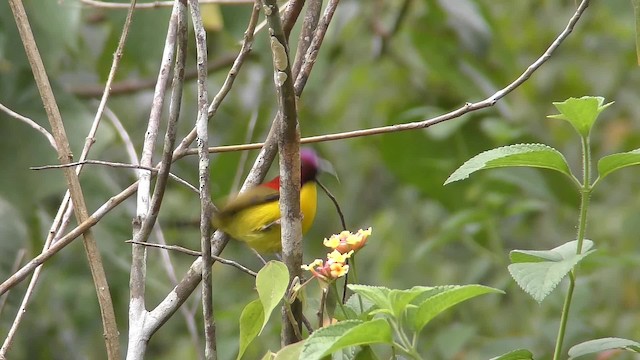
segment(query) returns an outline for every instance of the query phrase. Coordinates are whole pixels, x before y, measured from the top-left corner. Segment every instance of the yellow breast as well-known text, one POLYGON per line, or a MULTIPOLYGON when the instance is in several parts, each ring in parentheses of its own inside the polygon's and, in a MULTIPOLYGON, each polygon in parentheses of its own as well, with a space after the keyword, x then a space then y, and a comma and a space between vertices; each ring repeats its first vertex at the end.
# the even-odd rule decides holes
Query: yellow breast
MULTIPOLYGON (((262 204, 250 206, 225 217, 214 217, 213 222, 215 227, 227 233, 232 237, 238 240, 246 242, 249 246, 260 252, 268 253, 281 251, 281 232, 280 221, 281 215, 279 205, 279 201, 271 201, 262 204)), ((302 231, 304 235, 309 230, 313 223, 316 214, 317 196, 316 182, 310 181, 302 185, 300 196, 300 204, 303 217, 302 222, 302 231)))

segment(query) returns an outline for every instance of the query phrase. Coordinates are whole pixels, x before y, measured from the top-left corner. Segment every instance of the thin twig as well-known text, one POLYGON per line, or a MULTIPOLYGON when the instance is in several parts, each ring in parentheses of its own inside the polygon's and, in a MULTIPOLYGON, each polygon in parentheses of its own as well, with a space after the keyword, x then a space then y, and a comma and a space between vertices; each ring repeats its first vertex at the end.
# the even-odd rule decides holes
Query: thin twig
MULTIPOLYGON (((21 0, 10 0, 10 5, 39 91, 48 117, 57 147, 58 158, 63 163, 71 162, 73 158, 64 126, 48 77, 27 18, 26 12, 21 0)), ((103 326, 108 359, 119 359, 120 355, 117 326, 111 297, 99 250, 92 232, 88 230, 83 235, 85 249, 98 298, 103 326)), ((73 169, 68 168, 64 170, 67 185, 74 205, 75 215, 80 224, 89 218, 78 176, 73 169)), ((0 355, 5 357, 8 346, 0 349, 0 355)))
POLYGON ((216 331, 213 310, 213 289, 211 268, 213 264, 210 238, 212 230, 211 221, 212 213, 211 194, 210 196, 209 156, 207 149, 209 141, 208 136, 208 118, 207 63, 207 55, 206 32, 203 25, 198 0, 189 0, 189 4, 196 43, 198 80, 197 81, 197 101, 198 113, 196 125, 197 133, 197 144, 199 151, 199 162, 198 166, 199 178, 200 200, 200 238, 203 264, 202 271, 202 299, 204 338, 204 355, 207 360, 217 360, 216 337, 216 331))
MULTIPOLYGON (((25 257, 26 253, 26 248, 20 248, 17 252, 15 258, 15 259, 10 271, 12 273, 18 270, 19 269, 21 264, 25 257)), ((0 297, 0 314, 2 314, 2 312, 6 303, 6 301, 8 297, 8 293, 6 293, 1 296, 0 297)))
MULTIPOLYGON (((109 2, 94 0, 79 0, 83 3, 90 6, 107 9, 124 9, 129 7, 129 4, 125 3, 121 3, 109 2)), ((174 5, 174 1, 153 1, 155 2, 141 3, 136 5, 136 9, 152 9, 165 7, 169 7, 174 5)), ((253 0, 198 0, 202 4, 213 4, 236 5, 244 5, 248 4, 253 3, 253 0)))
MULTIPOLYGON (((170 251, 174 251, 182 253, 187 255, 199 257, 201 256, 201 252, 182 247, 183 246, 161 244, 145 242, 136 242, 132 240, 127 240, 126 243, 129 243, 141 245, 149 247, 153 247, 170 251)), ((234 261, 214 255, 212 256, 215 260, 223 264, 232 266, 256 278, 257 273, 250 269, 234 261)))
POLYGON ((345 220, 344 215, 338 202, 334 195, 329 191, 327 187, 323 185, 320 181, 316 179, 316 182, 331 200, 335 206, 340 219, 343 230, 347 230, 347 228, 345 220))
MULTIPOLYGON (((151 171, 139 171, 139 180, 137 202, 137 212, 133 222, 133 239, 137 242, 146 242, 156 220, 162 200, 170 166, 171 150, 175 138, 176 124, 179 112, 183 85, 181 78, 184 74, 184 62, 178 64, 185 59, 177 54, 175 64, 169 113, 169 119, 165 137, 162 160, 153 194, 150 200, 151 176, 151 171)), ((176 1, 172 10, 166 37, 161 64, 155 89, 141 156, 140 164, 147 167, 151 167, 154 148, 158 133, 163 104, 171 67, 175 53, 181 51, 185 52, 184 43, 180 44, 178 38, 182 38, 186 29, 186 3, 176 1)), ((146 260, 146 248, 142 246, 133 244, 132 251, 130 282, 129 315, 129 334, 127 354, 127 359, 134 360, 143 360, 146 351, 149 337, 144 332, 148 314, 145 305, 146 260)))
POLYGON ((31 119, 24 116, 13 111, 0 103, 0 110, 4 111, 8 115, 15 119, 20 121, 26 124, 34 129, 39 132, 46 137, 48 141, 53 148, 53 149, 57 151, 57 148, 54 137, 44 128, 31 119))
MULTIPOLYGON (((83 161, 73 162, 62 165, 52 165, 36 166, 28 168, 31 170, 41 170, 56 169, 86 165, 99 165, 112 167, 117 168, 122 168, 146 170, 155 173, 159 172, 159 168, 148 167, 140 165, 107 161, 97 160, 85 160, 83 161)), ((169 177, 170 177, 177 182, 187 187, 191 190, 197 194, 199 194, 199 190, 185 180, 176 175, 172 173, 169 173, 169 177)))
POLYGON ((292 73, 294 77, 297 77, 304 60, 307 51, 313 39, 320 18, 323 1, 321 0, 309 0, 299 37, 295 57, 292 68, 292 73))
POLYGON ((286 7, 282 6, 285 10, 282 16, 282 24, 285 37, 288 43, 289 41, 290 33, 294 26, 305 3, 305 0, 291 0, 286 7))
POLYGON ((294 87, 296 91, 296 95, 299 97, 309 77, 314 64, 317 58, 318 53, 336 9, 340 0, 330 0, 321 19, 318 24, 312 41, 311 41, 304 57, 304 61, 299 72, 296 76, 294 87))

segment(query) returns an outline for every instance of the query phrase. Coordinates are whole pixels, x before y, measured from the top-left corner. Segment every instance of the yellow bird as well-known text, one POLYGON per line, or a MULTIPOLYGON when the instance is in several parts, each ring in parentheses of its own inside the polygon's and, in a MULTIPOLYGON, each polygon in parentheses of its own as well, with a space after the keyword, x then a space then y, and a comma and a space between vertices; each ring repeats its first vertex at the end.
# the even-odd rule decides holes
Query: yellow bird
MULTIPOLYGON (((280 221, 281 217, 279 201, 280 176, 254 187, 227 201, 212 218, 213 226, 229 235, 234 239, 242 241, 255 250, 262 253, 272 253, 281 251, 281 228, 280 221)), ((300 203, 302 215, 302 233, 305 234, 310 228, 315 218, 317 200, 316 177, 320 170, 325 170, 327 162, 319 157, 312 149, 301 149, 301 182, 300 203)))

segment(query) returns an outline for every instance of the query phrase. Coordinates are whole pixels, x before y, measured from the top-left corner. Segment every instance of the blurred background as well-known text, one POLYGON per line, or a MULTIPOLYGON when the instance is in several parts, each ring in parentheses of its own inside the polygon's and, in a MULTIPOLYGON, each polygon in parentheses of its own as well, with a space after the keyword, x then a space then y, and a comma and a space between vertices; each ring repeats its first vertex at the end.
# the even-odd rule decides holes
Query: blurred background
MULTIPOLYGON (((616 102, 600 116, 593 133, 594 158, 640 148, 640 72, 637 65, 633 10, 629 0, 594 1, 567 40, 529 80, 493 107, 427 129, 314 144, 313 148, 334 164, 340 180, 328 176, 321 178, 341 203, 350 230, 373 226, 373 235, 358 256, 359 282, 396 288, 426 285, 478 283, 503 289, 507 295, 489 295, 475 299, 434 320, 422 334, 420 351, 428 359, 486 359, 516 348, 529 348, 539 360, 552 357, 566 282, 540 305, 519 289, 506 270, 511 249, 549 249, 575 238, 579 196, 569 181, 557 173, 529 169, 492 170, 444 187, 443 181, 468 158, 493 147, 524 142, 546 143, 564 153, 576 174, 580 174, 580 141, 568 123, 545 117, 556 112, 551 102, 592 94, 616 102)), ((298 108, 303 137, 422 120, 483 99, 512 81, 545 51, 575 11, 576 1, 438 0, 342 0, 298 108)), ((593 194, 587 237, 595 241, 598 251, 582 264, 565 342, 568 346, 593 338, 612 336, 640 339, 640 255, 638 244, 640 225, 639 169, 630 168, 608 177, 593 194)), ((80 155, 124 22, 126 11, 96 7, 74 0, 30 0, 25 3, 76 156, 80 155)), ((48 261, 10 354, 10 359, 100 359, 105 357, 98 303, 81 242, 77 241, 48 261)), ((56 163, 56 155, 44 136, 0 112, 0 279, 7 279, 18 252, 25 248, 28 259, 38 255, 66 187, 60 170, 32 171, 28 167, 56 163)), ((139 153, 141 149, 170 12, 168 7, 136 11, 116 82, 133 85, 129 91, 114 91, 108 105, 123 124, 139 153)), ((210 144, 225 145, 264 140, 276 108, 268 41, 264 31, 257 36, 251 56, 242 69, 229 96, 210 123, 210 144)), ((0 3, 0 103, 48 128, 48 123, 7 2, 0 3)), ((130 247, 135 201, 133 197, 112 211, 94 228, 104 260, 117 315, 123 350, 126 346, 130 247)), ((228 266, 214 265, 214 302, 220 359, 234 359, 237 353, 238 319, 242 308, 256 297, 253 278, 228 266)), ((202 10, 208 30, 209 62, 225 64, 209 74, 209 96, 219 91, 248 21, 251 5, 206 5, 202 10)), ((199 249, 199 200, 197 195, 175 182, 169 182, 158 224, 167 243, 199 249)), ((198 359, 202 341, 191 334, 184 313, 194 313, 198 333, 202 324, 198 294, 151 338, 148 359, 198 359)), ((92 166, 85 169, 80 177, 90 213, 136 179, 132 170, 92 166)), ((148 249, 147 308, 153 308, 185 273, 193 259, 183 254, 170 253, 175 275, 168 273, 158 250, 148 249)), ((212 195, 219 200, 237 186, 258 152, 252 150, 244 163, 240 153, 212 154, 212 195)), ((342 230, 334 207, 327 197, 320 194, 318 217, 305 239, 305 262, 325 255, 322 239, 342 230)), ((130 163, 123 141, 110 121, 104 119, 89 158, 130 163)), ((274 318, 244 358, 255 359, 279 347, 279 319, 274 318)), ((184 137, 196 120, 196 84, 192 79, 185 87, 179 135, 184 137)), ((11 290, 0 318, 0 334, 4 339, 26 288, 26 282, 11 290)), ((231 242, 222 255, 257 270, 262 263, 241 243, 231 242)), ((172 172, 197 185, 197 157, 187 157, 174 164, 172 172)), ((320 296, 311 288, 308 305, 312 314, 320 296)), ((195 50, 190 29, 190 70, 194 69, 195 50)), ((290 38, 295 49, 298 26, 290 38)))

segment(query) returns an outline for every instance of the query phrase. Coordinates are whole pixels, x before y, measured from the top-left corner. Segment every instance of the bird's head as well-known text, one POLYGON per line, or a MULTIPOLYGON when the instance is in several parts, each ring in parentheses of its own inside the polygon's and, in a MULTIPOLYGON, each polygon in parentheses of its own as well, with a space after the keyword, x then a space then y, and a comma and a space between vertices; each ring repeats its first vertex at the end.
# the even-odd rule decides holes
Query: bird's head
POLYGON ((335 171, 331 163, 324 159, 318 156, 316 152, 309 148, 303 148, 300 150, 301 162, 301 181, 303 185, 306 182, 315 180, 317 176, 320 172, 327 172, 335 175, 335 171))

